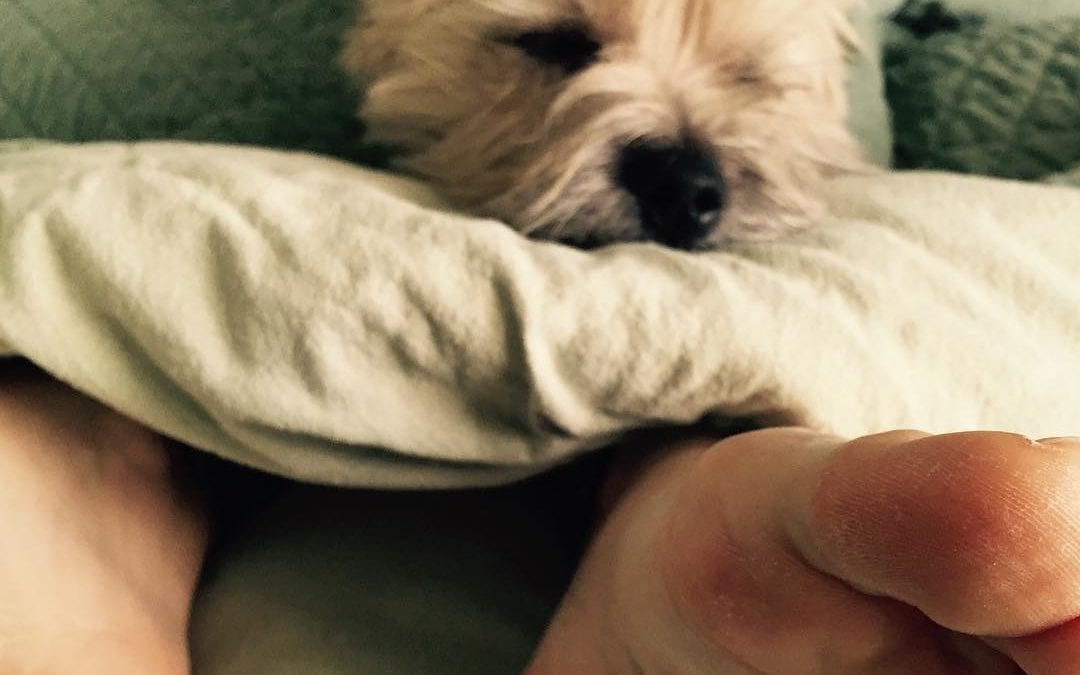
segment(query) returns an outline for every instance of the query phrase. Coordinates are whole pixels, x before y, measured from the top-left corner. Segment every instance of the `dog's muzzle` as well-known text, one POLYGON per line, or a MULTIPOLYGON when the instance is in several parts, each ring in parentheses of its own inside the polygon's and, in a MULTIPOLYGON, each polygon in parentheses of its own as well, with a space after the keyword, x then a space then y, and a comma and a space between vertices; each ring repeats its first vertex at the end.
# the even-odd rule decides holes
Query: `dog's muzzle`
POLYGON ((623 148, 618 159, 616 180, 634 199, 639 209, 642 227, 650 239, 671 247, 690 250, 699 247, 718 226, 728 197, 727 185, 717 164, 710 153, 696 143, 686 141, 676 144, 651 141, 638 141, 623 148))

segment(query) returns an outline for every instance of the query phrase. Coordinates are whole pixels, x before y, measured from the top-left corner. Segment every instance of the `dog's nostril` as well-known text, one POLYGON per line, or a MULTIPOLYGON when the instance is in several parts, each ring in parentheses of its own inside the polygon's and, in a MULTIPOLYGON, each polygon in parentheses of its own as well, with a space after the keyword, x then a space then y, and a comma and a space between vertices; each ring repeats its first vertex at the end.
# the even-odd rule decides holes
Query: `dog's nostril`
POLYGON ((702 186, 693 201, 693 215, 700 220, 718 218, 722 207, 722 198, 719 189, 712 186, 702 186))
POLYGON ((651 142, 636 142, 623 149, 619 159, 616 178, 620 185, 630 193, 637 203, 643 227, 651 238, 668 245, 681 248, 693 248, 709 235, 718 225, 727 200, 727 186, 713 156, 699 145, 689 142, 674 144, 651 142))

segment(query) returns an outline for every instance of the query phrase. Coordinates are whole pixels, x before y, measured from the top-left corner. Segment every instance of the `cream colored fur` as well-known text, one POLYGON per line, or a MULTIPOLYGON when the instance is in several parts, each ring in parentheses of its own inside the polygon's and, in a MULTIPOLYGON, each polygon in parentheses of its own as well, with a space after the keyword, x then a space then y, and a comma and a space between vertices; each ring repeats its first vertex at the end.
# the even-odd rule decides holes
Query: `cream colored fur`
POLYGON ((399 146, 398 166, 427 180, 465 210, 501 219, 532 236, 569 240, 636 240, 644 237, 634 200, 613 181, 616 152, 631 141, 693 138, 712 150, 728 184, 730 204, 709 243, 765 237, 812 222, 819 212, 822 178, 834 170, 858 165, 856 145, 846 130, 845 55, 853 40, 845 12, 859 0, 366 0, 357 26, 349 33, 343 64, 369 88, 360 112, 376 140, 399 146), (565 25, 582 26, 603 46, 597 63, 571 75, 534 60, 506 40, 524 32, 565 25))

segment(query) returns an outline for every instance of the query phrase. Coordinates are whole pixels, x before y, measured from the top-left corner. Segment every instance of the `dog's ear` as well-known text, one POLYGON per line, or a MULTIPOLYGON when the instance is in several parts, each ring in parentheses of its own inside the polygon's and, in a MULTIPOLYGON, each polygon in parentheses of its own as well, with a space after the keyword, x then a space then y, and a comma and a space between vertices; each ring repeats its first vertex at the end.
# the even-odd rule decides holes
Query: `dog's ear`
POLYGON ((832 12, 830 18, 834 32, 844 49, 846 54, 850 55, 862 50, 865 46, 860 38, 853 19, 858 12, 866 10, 867 4, 865 0, 830 0, 822 4, 832 5, 832 12))
POLYGON ((849 61, 864 47, 852 20, 853 14, 866 3, 862 0, 815 0, 819 6, 824 31, 818 35, 828 35, 829 39, 819 46, 823 51, 822 58, 831 66, 817 70, 822 78, 817 84, 821 89, 821 94, 846 115, 848 105, 847 98, 847 80, 849 61))
POLYGON ((367 83, 392 69, 399 57, 403 37, 415 23, 417 18, 430 9, 431 0, 361 0, 358 21, 346 34, 340 62, 346 71, 363 83, 367 83))
POLYGON ((814 21, 820 21, 817 29, 807 34, 814 37, 812 49, 816 49, 818 62, 822 67, 814 68, 808 75, 818 111, 825 110, 829 112, 818 127, 818 137, 821 142, 820 155, 828 160, 825 165, 851 170, 864 166, 862 151, 848 130, 847 121, 850 108, 848 83, 851 58, 864 47, 855 28, 854 15, 865 3, 861 0, 813 0, 816 4, 814 21), (823 123, 826 118, 832 123, 823 123))

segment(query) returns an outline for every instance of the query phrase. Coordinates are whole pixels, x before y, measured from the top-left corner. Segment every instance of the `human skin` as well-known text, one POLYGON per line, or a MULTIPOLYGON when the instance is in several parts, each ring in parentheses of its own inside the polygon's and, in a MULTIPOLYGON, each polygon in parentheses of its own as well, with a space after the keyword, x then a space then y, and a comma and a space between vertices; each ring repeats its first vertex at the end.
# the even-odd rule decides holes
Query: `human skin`
MULTIPOLYGON (((1080 444, 1066 440, 1035 444, 1019 436, 985 433, 930 437, 914 432, 897 432, 848 442, 803 430, 773 429, 724 439, 700 437, 627 448, 609 483, 606 512, 576 577, 528 671, 528 675, 705 674, 993 674, 1068 675, 1080 672, 1080 531, 1080 444)), ((192 598, 208 540, 208 517, 173 445, 160 436, 29 368, 0 370, 0 673, 53 675, 171 675, 189 672, 186 637, 192 598)))
POLYGON ((938 436, 902 431, 846 441, 799 429, 769 429, 726 439, 692 438, 658 452, 635 447, 610 509, 526 675, 585 674, 954 675, 1072 675, 1080 669, 1080 442, 1064 439, 1035 443, 1018 435, 973 433, 938 436))
POLYGON ((189 671, 186 637, 192 598, 208 539, 208 522, 197 492, 191 484, 174 445, 140 425, 21 364, 2 363, 0 379, 0 672, 9 675, 178 675, 189 671))

